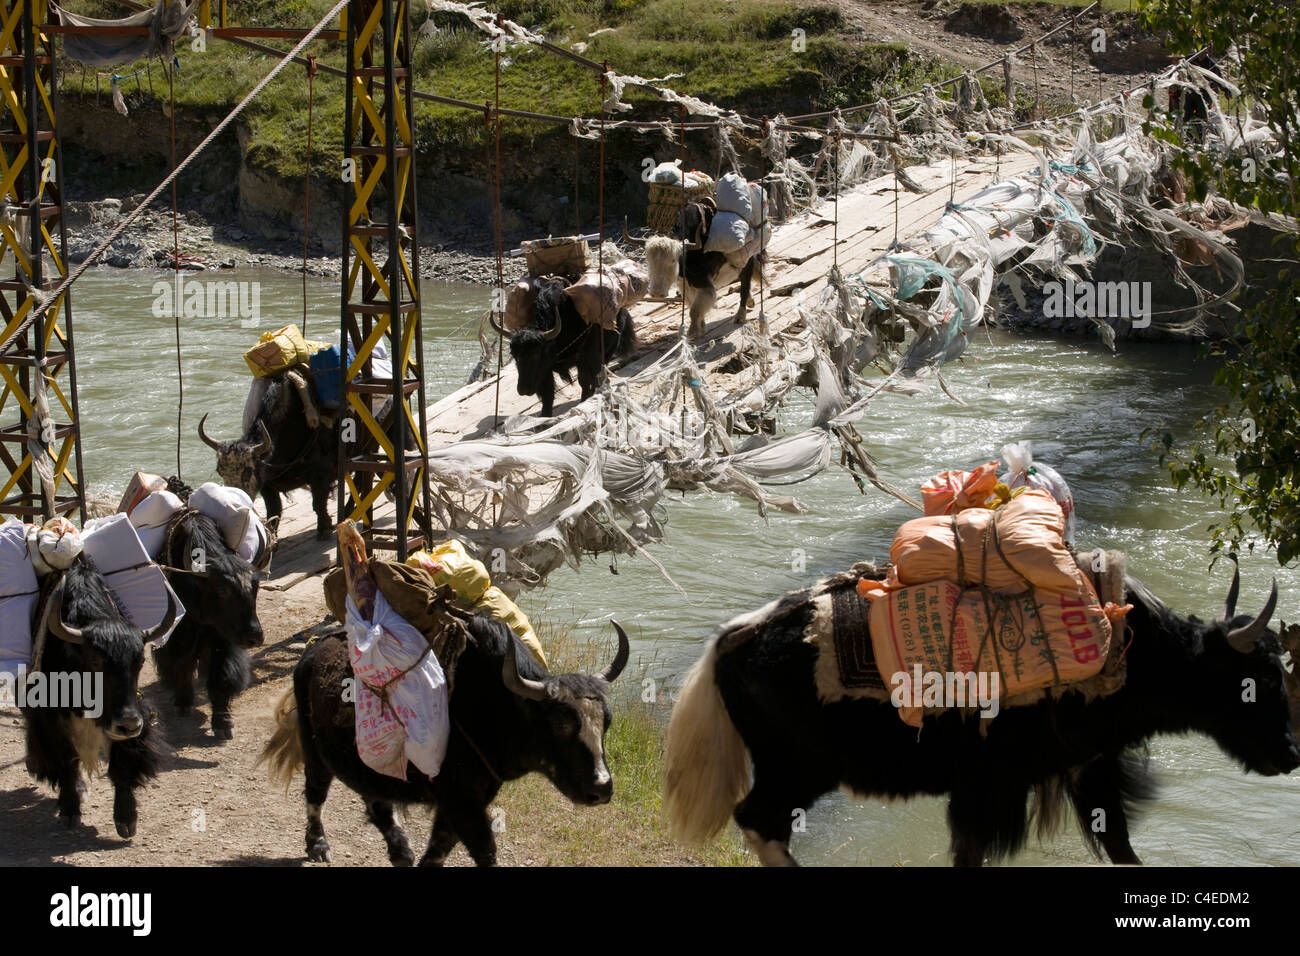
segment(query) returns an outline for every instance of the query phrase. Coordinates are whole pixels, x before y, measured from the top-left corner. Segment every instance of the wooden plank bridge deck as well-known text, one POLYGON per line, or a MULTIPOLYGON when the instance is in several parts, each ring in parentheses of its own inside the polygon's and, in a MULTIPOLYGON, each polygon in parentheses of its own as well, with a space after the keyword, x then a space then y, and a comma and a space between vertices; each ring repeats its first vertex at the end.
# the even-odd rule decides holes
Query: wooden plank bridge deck
MULTIPOLYGON (((763 311, 773 334, 799 320, 798 300, 815 301, 836 258, 844 274, 856 273, 889 247, 894 238, 894 176, 887 175, 847 190, 839 197, 837 230, 834 205, 829 199, 813 210, 775 228, 769 246, 763 311)), ((901 243, 924 233, 943 216, 951 193, 959 203, 997 181, 1025 173, 1038 164, 1032 155, 1017 152, 1003 158, 999 166, 992 157, 958 159, 955 172, 949 160, 907 169, 908 174, 925 192, 898 191, 898 236, 901 243)), ((284 591, 333 566, 335 543, 314 541, 315 518, 305 488, 284 506, 279 547, 266 588, 284 591)), ((496 376, 464 386, 428 407, 429 448, 489 435, 495 422, 496 376)), ((739 348, 741 332, 731 320, 738 306, 738 288, 734 286, 718 298, 696 358, 714 394, 732 394, 756 384, 752 369, 734 375, 719 370, 739 348)), ((682 308, 677 301, 641 303, 630 309, 641 344, 635 355, 611 366, 610 374, 615 382, 639 372, 661 358, 678 340, 682 308)), ((499 394, 501 420, 540 408, 535 396, 518 396, 514 365, 502 369, 499 394)), ((578 384, 557 383, 555 411, 562 414, 578 400, 578 384)), ((392 524, 393 503, 382 498, 376 512, 379 525, 392 524)), ((749 313, 752 322, 757 316, 757 307, 749 313)))

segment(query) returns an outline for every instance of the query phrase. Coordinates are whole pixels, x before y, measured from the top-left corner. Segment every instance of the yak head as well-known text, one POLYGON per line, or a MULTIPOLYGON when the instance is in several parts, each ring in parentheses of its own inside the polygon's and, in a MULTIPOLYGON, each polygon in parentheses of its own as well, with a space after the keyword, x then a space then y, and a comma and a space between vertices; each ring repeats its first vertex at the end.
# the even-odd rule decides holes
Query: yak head
MULTIPOLYGON (((510 353, 516 367, 518 395, 535 395, 540 393, 545 379, 551 375, 557 359, 557 342, 564 326, 564 314, 567 298, 564 292, 567 280, 555 279, 543 283, 537 294, 533 320, 529 326, 510 334, 510 353)), ((493 326, 500 332, 505 333, 493 320, 493 326)))
POLYGON ((1211 625, 1201 624, 1207 672, 1215 683, 1206 687, 1208 698, 1199 702, 1205 729, 1223 749, 1243 764, 1247 770, 1265 775, 1286 774, 1300 765, 1300 747, 1293 722, 1287 666, 1283 661, 1284 650, 1277 633, 1268 627, 1278 600, 1276 581, 1262 611, 1255 617, 1235 613, 1240 578, 1236 572, 1222 613, 1211 625))
MULTIPOLYGON (((517 642, 511 639, 507 645, 502 674, 506 688, 525 701, 532 711, 527 724, 534 736, 528 751, 535 755, 536 765, 567 798, 579 805, 598 805, 610 802, 613 792, 613 781, 607 766, 604 748, 604 736, 611 723, 611 711, 607 698, 609 688, 626 666, 631 651, 627 634, 617 622, 612 622, 619 638, 619 647, 613 662, 598 674, 549 675, 536 679, 520 675, 516 650, 517 642)), ((529 657, 530 669, 541 670, 529 657)))
POLYGON ((192 618, 230 638, 239 647, 250 648, 262 645, 265 637, 256 611, 258 588, 269 560, 270 546, 265 549, 261 567, 255 567, 228 547, 214 520, 203 514, 190 514, 182 520, 171 559, 174 569, 168 574, 192 618), (195 561, 196 551, 201 554, 201 561, 195 561))
POLYGON ((265 466, 273 451, 273 442, 264 421, 258 419, 258 440, 254 441, 247 438, 231 441, 219 442, 209 437, 204 430, 205 415, 200 421, 198 429, 200 438, 217 453, 217 471, 224 484, 241 489, 251 497, 256 497, 260 491, 264 480, 265 466))
POLYGON ((68 569, 49 600, 45 623, 49 635, 58 642, 55 649, 47 648, 45 670, 60 668, 103 676, 102 697, 95 722, 110 740, 119 741, 139 737, 149 715, 138 694, 138 681, 146 645, 166 635, 175 621, 177 610, 174 598, 168 592, 168 607, 161 623, 147 631, 137 628, 122 616, 101 574, 79 560, 68 569))

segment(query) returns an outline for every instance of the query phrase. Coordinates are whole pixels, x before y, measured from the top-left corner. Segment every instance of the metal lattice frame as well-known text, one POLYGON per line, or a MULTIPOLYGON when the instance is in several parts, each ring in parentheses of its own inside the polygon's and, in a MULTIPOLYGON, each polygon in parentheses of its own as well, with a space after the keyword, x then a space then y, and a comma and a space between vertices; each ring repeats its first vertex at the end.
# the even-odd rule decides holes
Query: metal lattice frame
POLYGON ((0 515, 16 515, 31 521, 78 512, 85 519, 79 421, 70 298, 66 291, 19 335, 14 335, 36 306, 66 275, 66 239, 60 183, 62 156, 59 135, 53 39, 32 26, 46 20, 47 0, 5 0, 0 29, 0 203, 0 275, 5 275, 12 257, 12 277, 0 278, 0 342, 7 342, 0 356, 0 460, 6 472, 0 474, 0 515), (3 424, 8 409, 18 411, 18 424, 3 424))
POLYGON ((340 346, 345 359, 344 392, 356 425, 356 442, 341 442, 338 515, 360 522, 372 547, 396 551, 399 559, 430 540, 423 344, 420 318, 419 263, 412 112, 409 10, 407 0, 353 0, 347 19, 348 69, 346 100, 344 154, 354 173, 347 200, 342 260, 342 308, 340 346), (391 489, 396 501, 395 528, 375 529, 374 512, 381 495, 391 489), (374 377, 372 366, 373 348, 386 340, 393 367, 392 379, 374 377), (392 398, 394 442, 374 413, 374 405, 392 398), (347 496, 351 496, 352 510, 345 514, 347 496), (349 345, 356 355, 346 362, 349 345), (410 438, 417 448, 404 450, 410 438), (412 396, 419 415, 412 414, 412 396), (376 66, 375 47, 381 54, 376 66))

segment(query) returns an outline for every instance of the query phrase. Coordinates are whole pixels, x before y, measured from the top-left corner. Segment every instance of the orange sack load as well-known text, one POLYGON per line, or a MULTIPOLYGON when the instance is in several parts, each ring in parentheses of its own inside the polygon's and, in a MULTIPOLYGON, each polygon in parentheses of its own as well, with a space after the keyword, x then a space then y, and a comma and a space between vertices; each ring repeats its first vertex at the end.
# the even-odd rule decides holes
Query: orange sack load
MULTIPOLYGON (((884 581, 860 580, 857 593, 871 601, 869 623, 876 663, 882 675, 946 674, 986 674, 1000 704, 1014 703, 1017 696, 1088 679, 1100 672, 1109 652, 1113 629, 1108 614, 1119 617, 1124 609, 1103 608, 1092 585, 1065 544, 1065 516, 1059 503, 1046 491, 1027 488, 992 510, 984 502, 993 470, 980 469, 971 476, 947 472, 927 484, 938 512, 902 524, 890 549, 892 566, 884 581)), ((925 713, 959 705, 947 700, 915 706, 919 697, 904 695, 899 715, 910 725, 919 727, 925 713)))

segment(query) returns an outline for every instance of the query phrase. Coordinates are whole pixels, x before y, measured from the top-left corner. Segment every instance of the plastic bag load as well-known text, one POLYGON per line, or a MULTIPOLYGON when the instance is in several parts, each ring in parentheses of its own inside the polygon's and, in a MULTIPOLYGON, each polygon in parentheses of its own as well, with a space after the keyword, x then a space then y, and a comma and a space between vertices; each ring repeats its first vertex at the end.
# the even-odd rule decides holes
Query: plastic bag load
POLYGON ((565 292, 578 312, 588 324, 601 326, 612 331, 617 327, 617 316, 620 310, 640 300, 649 288, 648 275, 628 259, 601 270, 589 270, 577 281, 565 288, 565 292))
POLYGON ((270 536, 261 520, 254 510, 251 498, 241 489, 208 481, 190 494, 189 507, 213 519, 221 531, 226 544, 242 558, 256 565, 270 541, 270 536))
POLYGON ((999 452, 1007 466, 1007 471, 1003 478, 1004 483, 1011 489, 1024 486, 1045 491, 1059 504, 1065 518, 1065 541, 1073 542, 1075 535, 1075 512, 1072 494, 1064 478, 1051 466, 1034 461, 1031 441, 1008 444, 999 452))
POLYGON ((346 622, 350 660, 357 683, 355 702, 355 728, 358 753, 365 764, 377 772, 405 781, 408 761, 430 778, 437 776, 446 753, 450 725, 448 688, 443 670, 422 634, 393 611, 381 591, 376 591, 372 621, 363 620, 351 596, 346 598, 346 622))
POLYGON ((11 516, 0 527, 0 673, 17 674, 19 668, 30 668, 31 662, 34 617, 39 597, 39 584, 28 554, 25 525, 11 516))
POLYGON ((741 175, 729 172, 718 180, 715 187, 715 195, 718 213, 731 213, 739 216, 748 223, 754 219, 754 213, 750 185, 741 175))
POLYGON ((343 402, 342 389, 342 373, 339 348, 337 344, 332 344, 315 352, 309 357, 308 365, 316 397, 322 407, 332 410, 341 407, 343 402))
MULTIPOLYGON (((681 159, 658 164, 651 173, 650 182, 667 185, 682 185, 681 159)), ((695 187, 711 180, 702 173, 692 170, 686 173, 686 187, 695 187)))
POLYGON ((147 631, 162 622, 167 610, 169 592, 176 608, 176 618, 172 629, 153 643, 154 648, 163 646, 185 614, 184 606, 172 591, 163 571, 150 560, 128 516, 122 513, 88 521, 82 530, 83 552, 104 577, 109 587, 118 598, 124 615, 137 628, 147 631))
POLYGON ((26 525, 26 533, 28 554, 33 570, 39 577, 56 570, 66 570, 82 552, 83 544, 78 530, 66 517, 57 517, 47 520, 42 526, 26 525))
POLYGON ((152 560, 157 560, 165 543, 168 525, 176 513, 185 507, 179 497, 165 489, 154 492, 128 511, 128 515, 146 552, 152 560))
POLYGON ((705 252, 735 253, 744 247, 752 232, 751 228, 742 215, 736 213, 720 211, 714 216, 704 248, 705 252))
MULTIPOLYGON (((941 580, 888 592, 870 603, 869 624, 876 666, 892 688, 894 675, 905 674, 914 679, 918 665, 922 674, 998 674, 996 689, 990 678, 984 688, 1000 702, 1031 691, 1084 680, 1098 674, 1107 659, 1112 635, 1111 624, 1086 581, 1079 591, 1036 590, 1032 596, 989 604, 978 590, 963 590, 951 581, 941 580), (994 612, 992 622, 987 615, 991 606, 994 612)), ((920 728, 926 709, 907 694, 898 714, 905 723, 920 728)), ((944 710, 956 701, 936 701, 933 710, 944 710)), ((976 706, 972 688, 967 689, 966 706, 976 706)))
POLYGON ((985 502, 994 492, 997 482, 997 461, 991 461, 969 472, 948 469, 926 482, 921 488, 924 513, 928 516, 951 514, 968 508, 985 506, 985 502))
POLYGON ((492 584, 486 567, 478 560, 470 556, 461 542, 456 539, 450 539, 426 551, 417 552, 407 558, 406 564, 426 570, 438 586, 449 585, 460 598, 471 604, 477 603, 492 584))
POLYGON ((509 626, 534 656, 546 668, 548 664, 541 643, 526 616, 508 596, 498 588, 494 586, 488 588, 478 602, 474 603, 474 610, 486 613, 509 626))
POLYGON ((765 224, 760 228, 749 228, 745 242, 739 249, 725 254, 729 263, 737 269, 742 269, 754 255, 761 251, 771 239, 771 224, 765 224))

